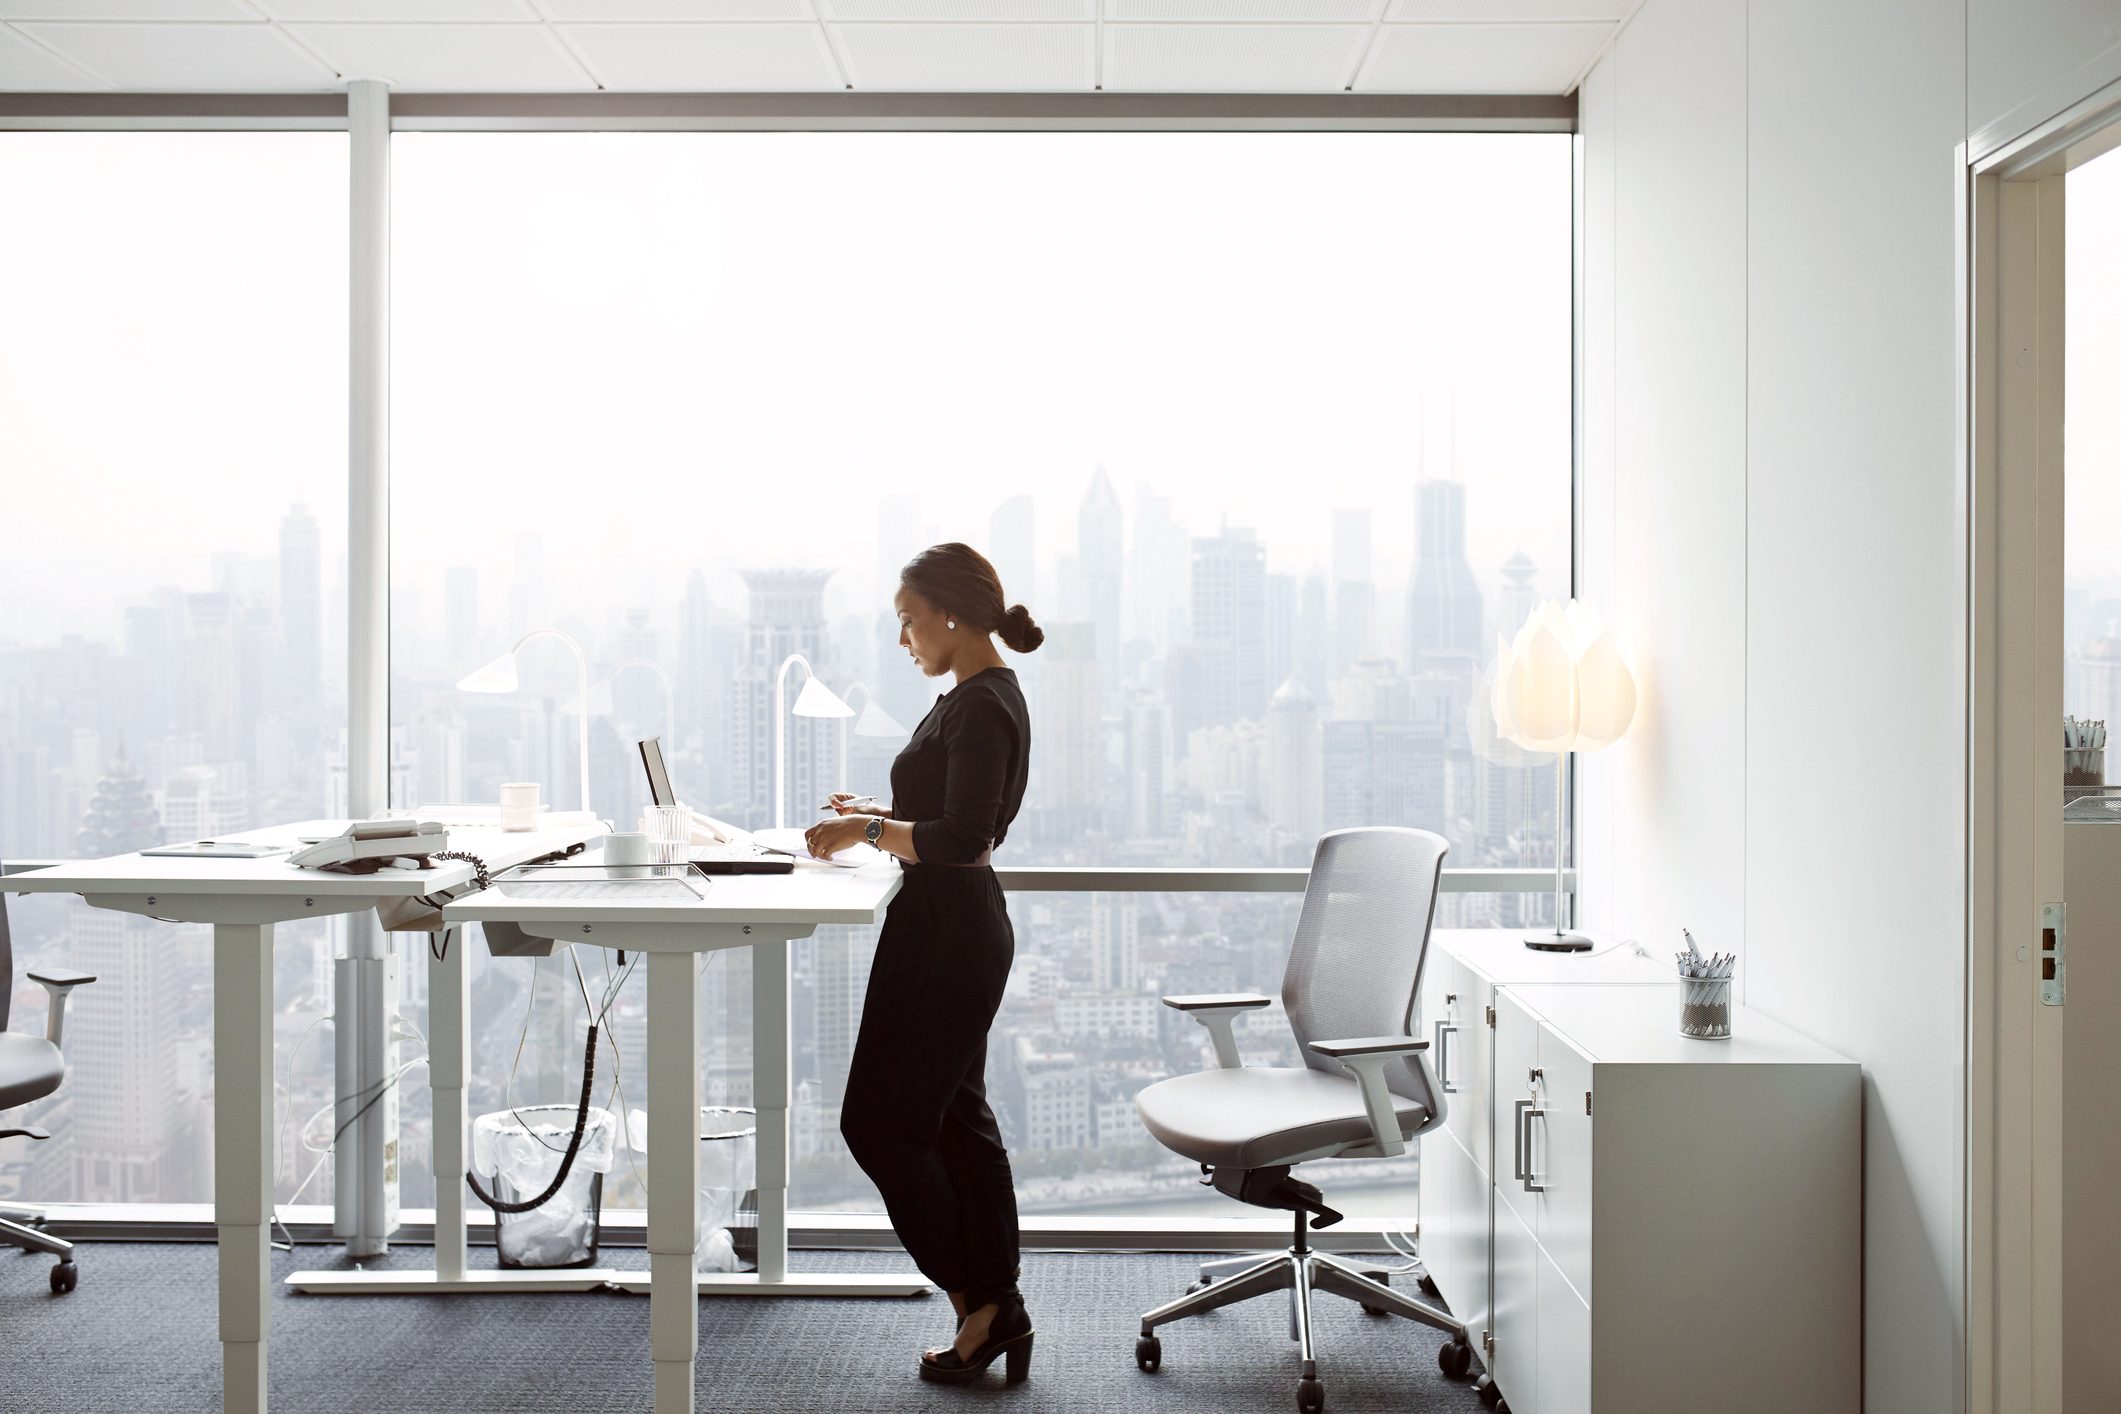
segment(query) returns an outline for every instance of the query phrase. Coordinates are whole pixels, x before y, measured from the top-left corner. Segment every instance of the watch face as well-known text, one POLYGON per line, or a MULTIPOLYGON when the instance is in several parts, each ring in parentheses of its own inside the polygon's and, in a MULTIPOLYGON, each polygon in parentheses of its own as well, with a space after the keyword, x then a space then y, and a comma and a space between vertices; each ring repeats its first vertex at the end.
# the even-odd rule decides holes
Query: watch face
POLYGON ((865 827, 865 835, 871 844, 877 843, 881 836, 882 824, 880 819, 873 818, 865 827))

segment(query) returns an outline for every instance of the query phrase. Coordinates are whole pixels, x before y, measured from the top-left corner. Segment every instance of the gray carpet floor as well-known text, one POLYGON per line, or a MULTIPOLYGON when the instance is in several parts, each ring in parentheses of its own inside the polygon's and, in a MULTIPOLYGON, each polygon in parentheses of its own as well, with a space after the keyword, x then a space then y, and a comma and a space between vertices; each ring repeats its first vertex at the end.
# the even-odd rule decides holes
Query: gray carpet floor
MULTIPOLYGON (((1283 1298, 1265 1298, 1164 1327, 1162 1371, 1138 1372, 1132 1354, 1139 1313, 1183 1292, 1199 1261, 1179 1255, 1026 1253, 1021 1281, 1038 1330, 1031 1380, 1006 1388, 997 1362, 982 1385, 954 1389, 923 1384, 913 1373, 919 1349, 947 1340, 953 1321, 945 1299, 702 1298, 698 1406, 703 1410, 790 1411, 1179 1411, 1292 1411, 1298 1362, 1283 1298)), ((436 1414, 643 1411, 651 1400, 647 1297, 618 1294, 338 1297, 274 1290, 268 1393, 274 1409, 302 1414, 436 1414)), ((94 1243, 76 1249, 83 1279, 75 1293, 53 1297, 45 1279, 50 1259, 0 1250, 0 1409, 12 1414, 219 1410, 214 1249, 207 1245, 94 1243)), ((1318 1297, 1315 1308, 1320 1372, 1332 1414, 1479 1410, 1471 1385, 1446 1381, 1436 1366, 1441 1334, 1402 1319, 1372 1318, 1338 1297, 1318 1297)), ((796 1252, 796 1267, 907 1271, 901 1254, 796 1252)), ((338 1248, 275 1254, 274 1273, 337 1265, 338 1248)), ((414 1247, 371 1265, 428 1266, 430 1254, 414 1247)), ((645 1266, 645 1252, 606 1248, 606 1265, 645 1266)), ((492 1264, 492 1249, 474 1249, 473 1265, 492 1264)))

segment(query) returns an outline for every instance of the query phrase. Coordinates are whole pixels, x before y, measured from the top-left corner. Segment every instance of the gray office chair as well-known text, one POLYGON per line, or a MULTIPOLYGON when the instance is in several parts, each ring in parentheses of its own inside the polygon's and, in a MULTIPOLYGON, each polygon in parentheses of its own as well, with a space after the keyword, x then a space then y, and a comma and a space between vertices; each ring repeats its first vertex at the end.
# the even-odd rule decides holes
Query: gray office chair
POLYGON ((1251 1205, 1294 1211, 1293 1245, 1218 1279, 1226 1263, 1210 1263, 1187 1295, 1144 1314, 1136 1347, 1137 1366, 1152 1373, 1161 1366, 1158 1326, 1276 1291, 1290 1291, 1292 1335, 1300 1347, 1299 1409, 1314 1414, 1325 1406, 1311 1336, 1311 1292, 1318 1289, 1355 1301, 1374 1314, 1396 1313, 1449 1334, 1438 1363, 1455 1380, 1469 1374, 1473 1356, 1463 1323, 1384 1284, 1381 1275, 1311 1249, 1306 1231, 1341 1221, 1315 1185, 1290 1177, 1290 1166, 1322 1158, 1391 1156, 1444 1119, 1444 1098, 1410 1029, 1447 842, 1431 832, 1400 828, 1358 828, 1327 833, 1317 843, 1281 993, 1304 1068, 1245 1068, 1232 1029, 1238 1013, 1271 1004, 1267 996, 1243 994, 1164 997, 1209 1029, 1218 1067, 1151 1084, 1136 1099, 1143 1125, 1163 1146, 1199 1163, 1219 1191, 1251 1205))
MULTIPOLYGON (((67 1004, 72 988, 96 980, 92 975, 48 966, 27 974, 45 988, 48 995, 45 1038, 7 1031, 13 979, 11 938, 4 891, 0 891, 0 1115, 56 1092, 64 1076, 61 1042, 67 1004)), ((73 1245, 16 1218, 30 1218, 28 1213, 0 1213, 0 1243, 56 1256, 59 1260, 50 1273, 50 1285, 56 1295, 74 1291, 80 1275, 72 1257, 73 1245)), ((0 1128, 0 1141, 18 1136, 41 1142, 51 1136, 33 1125, 17 1128, 0 1128)), ((0 889, 4 889, 5 866, 0 864, 0 889)))

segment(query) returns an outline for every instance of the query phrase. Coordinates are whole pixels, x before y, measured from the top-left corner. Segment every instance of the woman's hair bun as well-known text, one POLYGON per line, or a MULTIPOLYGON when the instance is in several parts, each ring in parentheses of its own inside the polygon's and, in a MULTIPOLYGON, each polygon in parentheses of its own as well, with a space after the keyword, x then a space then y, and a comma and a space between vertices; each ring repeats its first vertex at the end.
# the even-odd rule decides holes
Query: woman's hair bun
POLYGON ((1036 624, 1027 608, 1019 603, 1008 608, 998 631, 1005 645, 1019 653, 1027 653, 1036 649, 1045 640, 1043 630, 1036 624))

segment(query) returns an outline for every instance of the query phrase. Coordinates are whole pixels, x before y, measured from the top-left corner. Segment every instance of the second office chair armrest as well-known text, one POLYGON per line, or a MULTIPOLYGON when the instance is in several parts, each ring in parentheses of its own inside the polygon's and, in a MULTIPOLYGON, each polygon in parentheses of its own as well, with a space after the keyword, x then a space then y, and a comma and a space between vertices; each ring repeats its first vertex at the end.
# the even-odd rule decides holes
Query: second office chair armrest
POLYGON ((1428 1049, 1428 1041, 1408 1036, 1377 1036, 1310 1041, 1310 1049, 1340 1062, 1355 1074, 1380 1156, 1392 1156, 1404 1152, 1406 1145, 1399 1126, 1394 1098, 1385 1079, 1384 1068, 1389 1061, 1428 1049))
POLYGON ((40 967, 28 971, 27 976, 44 987, 48 994, 46 1041, 56 1047, 61 1045, 67 1004, 72 988, 96 981, 94 975, 72 969, 57 967, 40 967))
POLYGON ((1242 1063, 1234 1040, 1234 1019, 1241 1012, 1271 1005, 1272 999, 1262 994, 1232 994, 1169 995, 1162 999, 1164 1004, 1191 1016, 1209 1030, 1220 1068, 1240 1068, 1242 1063))

